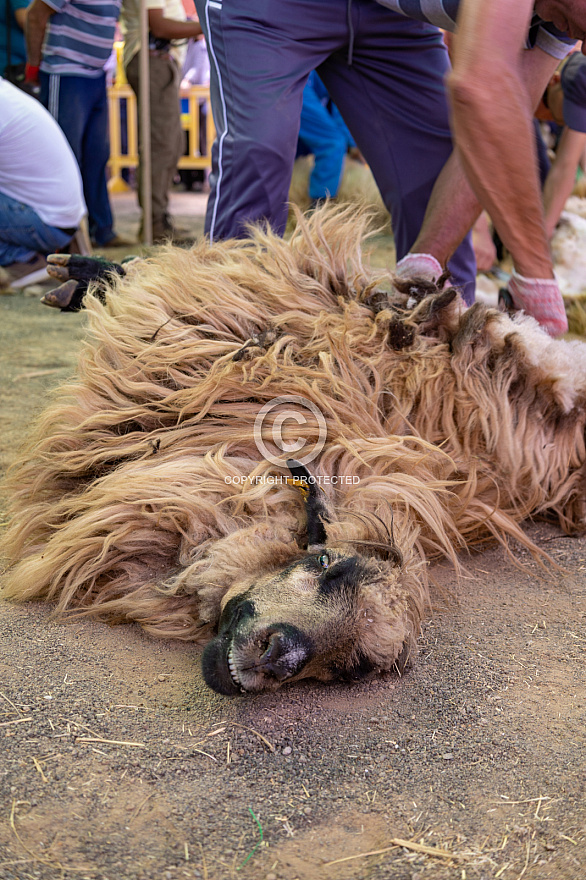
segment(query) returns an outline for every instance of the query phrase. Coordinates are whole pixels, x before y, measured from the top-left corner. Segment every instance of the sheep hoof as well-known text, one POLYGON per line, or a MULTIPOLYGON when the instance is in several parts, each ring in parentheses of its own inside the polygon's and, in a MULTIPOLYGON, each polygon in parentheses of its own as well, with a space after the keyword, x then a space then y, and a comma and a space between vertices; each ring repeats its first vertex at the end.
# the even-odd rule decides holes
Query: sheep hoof
POLYGON ((47 293, 42 297, 41 302, 45 305, 63 310, 79 310, 80 306, 79 304, 75 307, 76 294, 78 282, 72 279, 63 284, 59 287, 47 293))
POLYGON ((515 308, 512 297, 510 293, 506 288, 499 289, 498 300, 498 307, 500 311, 505 312, 510 312, 515 310, 515 308))

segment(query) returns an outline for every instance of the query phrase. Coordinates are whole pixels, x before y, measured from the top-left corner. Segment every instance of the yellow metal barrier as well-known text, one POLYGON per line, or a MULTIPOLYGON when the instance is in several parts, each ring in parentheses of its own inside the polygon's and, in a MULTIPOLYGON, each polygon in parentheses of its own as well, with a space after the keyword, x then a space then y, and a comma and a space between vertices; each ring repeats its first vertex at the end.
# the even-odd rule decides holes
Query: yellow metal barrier
POLYGON ((181 97, 188 100, 188 112, 181 114, 182 127, 188 134, 189 151, 179 159, 178 169, 206 169, 211 167, 211 149, 216 135, 211 109, 209 90, 209 86, 192 86, 187 90, 181 90, 181 97), (200 123, 202 116, 199 109, 207 102, 207 111, 203 117, 205 121, 205 127, 204 138, 200 139, 200 123))
MULTIPOLYGON (((117 84, 108 88, 110 141, 109 178, 108 187, 111 192, 119 192, 128 190, 128 186, 122 178, 121 171, 125 168, 136 168, 138 164, 138 138, 137 105, 136 97, 130 86, 121 77, 117 77, 117 84)), ((188 100, 188 112, 181 114, 182 127, 188 134, 189 151, 179 159, 178 169, 206 169, 211 167, 211 149, 215 136, 215 132, 209 99, 209 88, 205 86, 193 86, 186 90, 182 90, 181 97, 188 100), (200 140, 200 106, 207 101, 207 106, 205 138, 200 140), (204 149, 200 153, 200 148, 203 143, 204 149)))

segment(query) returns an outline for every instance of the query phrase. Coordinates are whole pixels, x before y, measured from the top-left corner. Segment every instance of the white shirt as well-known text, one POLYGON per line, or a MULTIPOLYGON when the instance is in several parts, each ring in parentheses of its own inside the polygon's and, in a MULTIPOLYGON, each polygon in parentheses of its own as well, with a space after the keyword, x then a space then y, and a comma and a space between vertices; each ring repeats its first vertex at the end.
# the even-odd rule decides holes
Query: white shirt
POLYGON ((31 207, 46 224, 65 229, 77 227, 86 212, 81 177, 77 162, 64 134, 55 120, 39 102, 0 77, 0 192, 31 207))

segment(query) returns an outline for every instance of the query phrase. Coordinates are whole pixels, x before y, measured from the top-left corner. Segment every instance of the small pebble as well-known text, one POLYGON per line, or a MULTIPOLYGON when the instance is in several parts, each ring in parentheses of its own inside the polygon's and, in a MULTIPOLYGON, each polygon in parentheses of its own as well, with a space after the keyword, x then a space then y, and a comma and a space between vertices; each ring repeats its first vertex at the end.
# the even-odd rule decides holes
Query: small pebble
POLYGON ((286 756, 291 754, 292 752, 292 748, 288 746, 287 746, 282 749, 282 754, 286 756))

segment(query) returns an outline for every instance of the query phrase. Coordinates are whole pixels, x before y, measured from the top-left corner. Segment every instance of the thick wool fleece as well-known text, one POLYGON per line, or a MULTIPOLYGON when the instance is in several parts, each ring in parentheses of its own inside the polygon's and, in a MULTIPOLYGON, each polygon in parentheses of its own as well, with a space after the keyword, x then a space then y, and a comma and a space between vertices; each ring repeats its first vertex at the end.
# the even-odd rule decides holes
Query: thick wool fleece
MULTIPOLYGON (((395 594, 368 597, 379 616, 394 615, 399 597, 416 622, 425 602, 425 567, 429 558, 450 557, 492 535, 506 545, 511 536, 539 554, 518 524, 530 514, 554 510, 567 532, 583 529, 586 398, 586 345, 551 340, 530 317, 512 318, 479 304, 466 310, 456 291, 393 278, 389 272, 370 270, 364 260, 366 217, 324 209, 299 225, 288 243, 259 228, 248 240, 199 245, 190 251, 169 247, 113 281, 105 303, 88 296, 89 329, 75 378, 58 390, 9 478, 10 523, 2 545, 10 563, 3 594, 15 600, 47 599, 62 612, 75 609, 114 621, 135 620, 155 634, 196 640, 216 625, 221 598, 237 582, 282 569, 298 556, 303 530, 303 504, 297 489, 274 479, 286 472, 262 458, 255 440, 255 421, 262 405, 281 395, 298 396, 320 408, 327 427, 326 443, 309 468, 320 478, 333 514, 327 540, 360 548, 380 537, 381 521, 402 552, 404 577, 395 594), (351 478, 335 484, 332 476, 351 478)), ((316 443, 318 427, 309 420, 299 429, 306 443, 316 443)))

